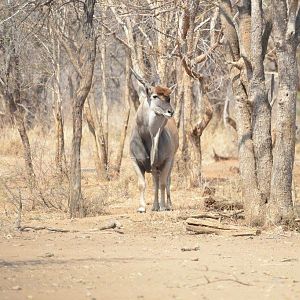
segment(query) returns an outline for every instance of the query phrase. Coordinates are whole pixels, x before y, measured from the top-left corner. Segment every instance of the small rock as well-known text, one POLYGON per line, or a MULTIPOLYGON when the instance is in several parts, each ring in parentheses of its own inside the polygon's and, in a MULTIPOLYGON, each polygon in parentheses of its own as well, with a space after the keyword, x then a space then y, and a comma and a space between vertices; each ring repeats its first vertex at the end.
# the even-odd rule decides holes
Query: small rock
POLYGON ((14 286, 13 285, 12 290, 21 290, 21 287, 17 285, 18 286, 14 286))

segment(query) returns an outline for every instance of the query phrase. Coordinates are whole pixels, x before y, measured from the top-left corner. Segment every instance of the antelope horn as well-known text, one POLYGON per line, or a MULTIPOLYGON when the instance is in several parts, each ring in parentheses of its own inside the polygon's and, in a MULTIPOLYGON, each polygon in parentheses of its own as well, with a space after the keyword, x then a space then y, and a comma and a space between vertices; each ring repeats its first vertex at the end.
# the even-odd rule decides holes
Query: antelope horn
POLYGON ((150 84, 148 83, 139 75, 131 68, 130 68, 132 72, 138 81, 145 86, 145 88, 149 89, 150 88, 150 84))
POLYGON ((173 84, 170 88, 171 92, 171 95, 175 90, 177 87, 177 83, 173 84))

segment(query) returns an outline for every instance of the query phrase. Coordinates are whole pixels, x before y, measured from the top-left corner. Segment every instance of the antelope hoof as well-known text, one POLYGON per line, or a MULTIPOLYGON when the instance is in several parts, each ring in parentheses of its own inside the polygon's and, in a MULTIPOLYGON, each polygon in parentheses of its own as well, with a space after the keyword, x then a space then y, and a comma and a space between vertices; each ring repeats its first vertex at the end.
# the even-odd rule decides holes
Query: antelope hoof
POLYGON ((159 211, 160 209, 158 204, 153 204, 152 211, 159 211))
POLYGON ((168 210, 167 207, 163 206, 161 208, 160 206, 160 211, 167 211, 168 210))
POLYGON ((167 206, 166 209, 168 211, 172 211, 173 210, 172 206, 167 206))
POLYGON ((146 208, 144 207, 139 207, 137 211, 137 212, 141 213, 145 213, 146 212, 146 208))

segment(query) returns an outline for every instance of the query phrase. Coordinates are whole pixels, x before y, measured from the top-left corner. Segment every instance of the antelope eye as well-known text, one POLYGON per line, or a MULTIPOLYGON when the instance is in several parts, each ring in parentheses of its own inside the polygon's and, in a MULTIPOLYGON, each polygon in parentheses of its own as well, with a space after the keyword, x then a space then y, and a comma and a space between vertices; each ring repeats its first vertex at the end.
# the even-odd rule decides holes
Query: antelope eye
POLYGON ((154 97, 155 99, 158 98, 158 95, 153 95, 153 99, 154 97))

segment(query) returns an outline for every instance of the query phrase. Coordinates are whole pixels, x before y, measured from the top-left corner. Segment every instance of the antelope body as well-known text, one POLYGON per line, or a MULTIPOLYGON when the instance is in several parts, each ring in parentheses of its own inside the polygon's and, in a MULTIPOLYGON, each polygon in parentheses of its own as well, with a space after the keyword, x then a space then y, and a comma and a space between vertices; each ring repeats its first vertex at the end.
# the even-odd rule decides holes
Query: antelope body
POLYGON ((130 154, 135 171, 138 177, 138 184, 140 192, 140 200, 138 212, 146 212, 146 206, 144 193, 145 191, 145 172, 152 173, 154 188, 154 200, 152 210, 157 211, 170 210, 172 206, 170 195, 171 173, 175 154, 178 148, 178 131, 173 117, 174 111, 170 103, 170 95, 172 91, 168 88, 160 86, 153 87, 146 84, 146 91, 147 97, 140 105, 137 111, 135 125, 132 132, 130 143, 130 154), (158 199, 159 188, 161 195, 159 203, 158 199), (165 194, 167 194, 167 204, 165 200, 165 194))

